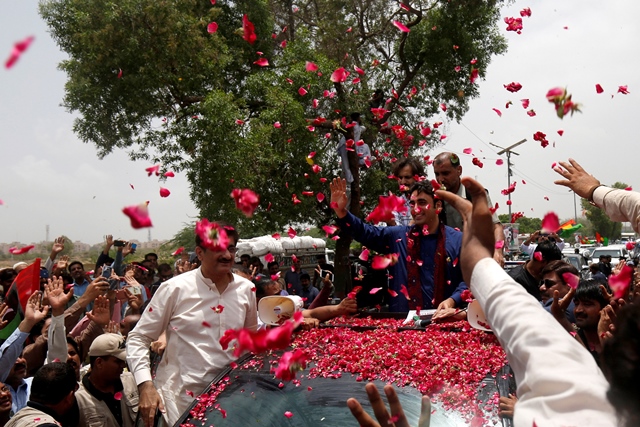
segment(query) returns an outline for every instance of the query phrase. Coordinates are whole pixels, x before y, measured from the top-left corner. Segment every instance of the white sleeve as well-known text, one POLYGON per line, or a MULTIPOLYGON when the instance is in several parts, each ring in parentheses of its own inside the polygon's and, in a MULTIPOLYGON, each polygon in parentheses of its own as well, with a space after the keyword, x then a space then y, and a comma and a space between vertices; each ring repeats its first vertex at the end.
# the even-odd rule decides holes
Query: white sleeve
POLYGON ((68 351, 66 339, 66 330, 64 322, 65 317, 63 313, 62 315, 52 317, 47 339, 48 343, 48 348, 46 360, 47 364, 55 361, 66 362, 68 355, 68 351))
POLYGON ((530 258, 535 250, 535 246, 531 245, 525 245, 523 242, 520 247, 521 252, 526 254, 530 256, 530 258))
POLYGON ((636 232, 640 232, 640 193, 633 191, 628 191, 601 186, 596 189, 593 194, 593 201, 598 207, 602 207, 611 220, 621 222, 630 222, 633 228, 636 232))
POLYGON ((471 290, 483 309, 488 321, 505 351, 516 378, 519 400, 515 407, 514 422, 515 426, 550 426, 573 425, 584 427, 593 426, 601 427, 618 425, 614 411, 606 397, 608 383, 590 353, 571 337, 553 317, 548 315, 542 306, 520 286, 490 257, 480 261, 474 268, 471 279, 471 290))
POLYGON ((130 370, 133 374, 138 385, 146 381, 152 381, 150 366, 150 352, 149 348, 152 342, 157 340, 162 333, 167 330, 172 314, 176 296, 179 291, 178 286, 170 286, 163 284, 157 290, 141 317, 135 328, 128 334, 127 341, 127 362, 130 370))

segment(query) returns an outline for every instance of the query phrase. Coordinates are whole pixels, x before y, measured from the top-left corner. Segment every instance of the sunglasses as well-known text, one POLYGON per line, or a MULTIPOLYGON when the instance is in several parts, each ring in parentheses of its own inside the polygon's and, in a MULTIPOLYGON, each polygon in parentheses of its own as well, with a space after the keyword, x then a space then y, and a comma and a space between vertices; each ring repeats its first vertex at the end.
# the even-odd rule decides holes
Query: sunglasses
POLYGON ((549 279, 542 279, 544 280, 540 280, 540 286, 544 286, 543 285, 547 288, 549 288, 557 284, 557 281, 549 279))

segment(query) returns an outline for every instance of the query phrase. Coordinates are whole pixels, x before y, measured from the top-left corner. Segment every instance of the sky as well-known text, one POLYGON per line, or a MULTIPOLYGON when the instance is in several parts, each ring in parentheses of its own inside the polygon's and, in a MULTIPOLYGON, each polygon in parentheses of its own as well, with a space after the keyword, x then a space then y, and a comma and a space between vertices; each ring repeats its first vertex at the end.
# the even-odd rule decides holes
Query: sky
MULTIPOLYGON (((507 186, 506 157, 498 155, 491 143, 504 147, 526 138, 527 142, 516 148, 512 157, 514 178, 518 183, 512 197, 512 211, 537 218, 552 210, 562 218, 574 217, 574 196, 567 189, 552 184, 559 177, 551 168, 552 164, 573 157, 605 185, 620 181, 640 190, 636 171, 638 164, 633 127, 639 112, 636 98, 640 90, 640 49, 639 2, 631 0, 556 0, 518 1, 502 9, 502 17, 518 16, 521 9, 529 6, 533 16, 523 18, 523 33, 507 32, 505 23, 498 24, 508 41, 508 53, 492 59, 484 80, 478 80, 480 96, 470 102, 470 109, 460 123, 445 121, 446 145, 433 150, 432 156, 442 151, 454 151, 462 157, 463 173, 480 180, 500 207, 497 213, 508 213, 507 198, 499 192, 507 186), (560 120, 545 96, 548 89, 565 86, 582 108, 582 112, 560 120), (532 137, 537 130, 545 133, 550 143, 545 149, 532 137), (537 115, 529 117, 519 101, 528 98, 537 115), (518 93, 509 93, 503 85, 518 81, 523 87, 518 93), (484 162, 483 169, 471 164, 472 155, 484 162), (629 95, 616 93, 620 85, 628 85, 629 95), (596 94, 595 84, 604 87, 604 93, 596 94), (495 165, 498 158, 504 159, 504 166, 495 165), (499 118, 493 107, 503 112, 499 118), (473 155, 462 153, 469 147, 473 155), (504 105, 509 101, 514 103, 507 109, 504 105)), ((93 146, 82 142, 72 131, 74 116, 61 107, 66 75, 56 67, 65 57, 51 38, 37 11, 37 2, 30 0, 6 4, 0 17, 0 60, 4 63, 15 42, 33 34, 35 41, 12 69, 0 68, 0 142, 3 164, 0 174, 0 242, 39 242, 45 240, 45 226, 50 225, 50 238, 62 235, 91 244, 100 242, 106 233, 125 239, 147 240, 148 230, 133 230, 121 208, 148 200, 153 226, 151 234, 152 239, 170 239, 185 223, 197 218, 197 210, 189 197, 189 184, 183 173, 162 183, 143 170, 151 164, 130 161, 125 151, 117 151, 100 160, 93 146), (160 185, 172 191, 168 198, 159 197, 160 185)), ((577 215, 582 215, 578 198, 577 215)))

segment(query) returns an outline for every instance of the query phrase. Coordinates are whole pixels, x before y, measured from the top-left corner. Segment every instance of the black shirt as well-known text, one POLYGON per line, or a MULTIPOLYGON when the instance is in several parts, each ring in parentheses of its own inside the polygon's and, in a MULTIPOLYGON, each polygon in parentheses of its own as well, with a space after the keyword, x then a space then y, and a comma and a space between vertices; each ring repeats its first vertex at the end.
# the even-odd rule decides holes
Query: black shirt
MULTIPOLYGON (((123 424, 121 405, 120 401, 115 399, 115 395, 111 393, 104 393, 99 390, 93 385, 89 379, 91 371, 83 377, 82 382, 83 385, 88 392, 96 398, 104 402, 117 421, 118 425, 122 426, 123 424)), ((119 379, 115 388, 117 392, 122 392, 123 386, 119 379)))
POLYGON ((526 263, 509 271, 508 274, 518 283, 524 287, 527 292, 533 296, 539 301, 541 301, 541 295, 539 287, 539 281, 527 271, 525 267, 526 263))

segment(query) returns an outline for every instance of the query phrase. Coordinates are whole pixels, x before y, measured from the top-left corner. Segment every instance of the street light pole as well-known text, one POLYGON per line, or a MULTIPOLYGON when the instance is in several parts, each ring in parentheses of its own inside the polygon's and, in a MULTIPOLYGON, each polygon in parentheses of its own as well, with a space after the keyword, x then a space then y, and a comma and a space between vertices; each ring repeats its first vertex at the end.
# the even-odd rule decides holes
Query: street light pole
MULTIPOLYGON (((510 160, 511 154, 519 155, 519 153, 514 152, 512 149, 522 144, 527 141, 526 138, 518 142, 517 142, 506 148, 497 145, 492 143, 488 143, 491 145, 501 149, 497 154, 500 155, 506 153, 507 158, 508 170, 508 189, 511 185, 511 181, 510 178, 512 173, 511 169, 511 165, 512 165, 510 160)), ((511 192, 508 195, 508 201, 509 216, 510 218, 512 213, 511 204, 511 192)))

